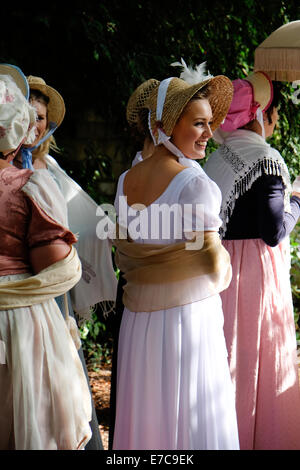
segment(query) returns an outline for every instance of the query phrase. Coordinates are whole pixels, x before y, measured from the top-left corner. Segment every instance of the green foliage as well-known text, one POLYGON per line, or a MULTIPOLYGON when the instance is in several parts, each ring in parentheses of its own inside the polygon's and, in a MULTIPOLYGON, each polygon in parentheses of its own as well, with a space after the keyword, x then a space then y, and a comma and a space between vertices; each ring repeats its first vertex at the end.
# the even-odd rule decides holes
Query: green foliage
MULTIPOLYGON (((253 0, 236 1, 228 0, 217 1, 211 0, 209 9, 202 1, 185 0, 157 2, 149 1, 140 2, 133 0, 126 2, 106 0, 98 3, 87 0, 82 18, 85 32, 93 50, 95 71, 99 70, 99 85, 98 92, 101 96, 99 112, 103 114, 117 132, 124 136, 124 157, 128 166, 132 158, 132 146, 129 145, 130 137, 125 117, 126 105, 131 92, 143 81, 153 76, 160 80, 171 75, 178 75, 178 71, 169 65, 183 57, 189 64, 197 64, 205 60, 210 72, 214 74, 224 74, 232 78, 242 78, 253 70, 255 49, 270 33, 283 24, 300 18, 300 7, 298 1, 277 0, 261 2, 253 0)), ((299 165, 297 155, 299 148, 299 138, 295 128, 299 114, 285 92, 286 105, 282 107, 282 124, 275 140, 278 149, 287 160, 293 176, 297 173, 299 165), (294 129, 289 128, 290 123, 295 123, 294 129)))
POLYGON ((87 362, 94 370, 98 369, 100 365, 107 365, 111 364, 112 344, 112 339, 110 330, 107 327, 109 323, 101 317, 97 311, 92 313, 91 320, 84 322, 80 328, 80 333, 84 354, 87 362))
POLYGON ((282 84, 279 114, 279 119, 277 127, 270 142, 281 154, 285 160, 288 166, 292 181, 300 172, 300 138, 299 134, 300 116, 300 106, 293 104, 291 97, 293 92, 295 91, 290 84, 282 84))
POLYGON ((96 143, 94 142, 87 141, 85 147, 85 158, 81 160, 73 159, 68 149, 62 149, 62 153, 59 157, 59 162, 62 167, 91 197, 98 205, 107 202, 113 202, 111 201, 107 201, 107 197, 104 197, 99 190, 100 183, 110 182, 116 179, 113 174, 112 163, 108 155, 103 154, 96 143))
POLYGON ((156 2, 151 1, 140 2, 136 1, 120 2, 108 0, 96 3, 86 0, 83 18, 86 34, 92 45, 98 67, 101 71, 100 82, 105 83, 114 83, 114 88, 105 90, 106 98, 100 105, 115 110, 115 117, 118 121, 121 117, 118 110, 125 105, 133 89, 144 80, 153 76, 159 79, 165 78, 175 71, 169 64, 183 56, 189 63, 198 63, 207 59, 208 68, 213 74, 224 73, 232 78, 247 74, 253 66, 254 50, 265 37, 282 24, 297 18, 299 11, 299 2, 275 0, 271 2, 245 1, 212 1, 209 8, 203 8, 203 2, 187 0, 156 2))

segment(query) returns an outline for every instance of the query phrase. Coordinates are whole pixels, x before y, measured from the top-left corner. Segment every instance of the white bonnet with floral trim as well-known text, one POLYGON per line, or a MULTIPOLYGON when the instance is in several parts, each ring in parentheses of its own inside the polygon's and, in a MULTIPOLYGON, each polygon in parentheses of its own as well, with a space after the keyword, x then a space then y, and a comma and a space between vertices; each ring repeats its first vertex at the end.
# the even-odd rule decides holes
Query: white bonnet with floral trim
POLYGON ((10 75, 0 75, 0 152, 12 151, 18 148, 18 147, 23 141, 30 145, 35 139, 35 132, 34 125, 36 121, 36 111, 29 103, 10 75))

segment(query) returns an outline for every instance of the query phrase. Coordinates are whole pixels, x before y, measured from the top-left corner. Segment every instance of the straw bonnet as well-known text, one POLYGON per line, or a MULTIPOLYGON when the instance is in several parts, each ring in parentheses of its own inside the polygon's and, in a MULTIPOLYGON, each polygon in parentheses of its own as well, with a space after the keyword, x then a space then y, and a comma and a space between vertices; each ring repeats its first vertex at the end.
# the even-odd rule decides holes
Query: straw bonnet
MULTIPOLYGON (((210 76, 205 80, 193 84, 181 78, 174 77, 170 77, 163 105, 162 114, 161 118, 158 123, 156 114, 159 89, 163 82, 153 79, 148 80, 139 86, 130 97, 127 107, 127 120, 131 125, 142 126, 142 113, 146 108, 150 113, 150 118, 151 132, 157 143, 157 137, 156 133, 158 125, 169 138, 183 110, 192 97, 206 85, 209 87, 209 95, 207 99, 210 103, 213 115, 213 120, 211 126, 212 130, 216 129, 224 119, 228 111, 231 101, 233 93, 233 87, 231 81, 226 77, 221 75, 214 77, 210 76)), ((187 69, 186 65, 182 59, 182 64, 177 63, 171 65, 178 65, 183 66, 187 69)), ((195 76, 202 77, 202 73, 195 76)), ((181 76, 185 76, 182 72, 181 76)), ((197 67, 203 66, 203 64, 197 67)))
POLYGON ((211 128, 213 131, 218 127, 224 119, 228 111, 231 101, 233 93, 233 89, 231 81, 226 77, 220 75, 192 85, 180 78, 175 77, 171 79, 167 91, 162 114, 161 122, 157 124, 156 115, 156 111, 158 95, 158 88, 154 89, 149 98, 147 103, 148 107, 151 112, 151 129, 155 136, 157 125, 162 127, 166 136, 171 136, 173 130, 184 108, 195 94, 207 85, 209 89, 209 93, 208 100, 211 106, 213 117, 211 128))
POLYGON ((0 152, 6 152, 16 150, 21 143, 31 144, 35 140, 34 126, 36 119, 36 114, 34 109, 29 103, 25 97, 26 93, 26 88, 23 81, 23 73, 15 68, 9 69, 10 66, 3 67, 0 63, 0 72, 6 71, 5 75, 0 74, 0 152), (16 69, 19 76, 17 81, 22 84, 22 92, 11 76, 15 77, 16 69), (13 69, 13 74, 9 73, 13 69))
POLYGON ((239 128, 247 124, 254 119, 258 119, 262 112, 266 111, 269 107, 273 98, 273 86, 272 82, 266 73, 258 71, 253 73, 244 79, 237 79, 233 81, 234 93, 230 107, 224 123, 220 126, 223 131, 230 132, 239 128))
POLYGON ((49 102, 47 106, 48 114, 48 122, 56 123, 55 124, 57 128, 62 122, 64 118, 65 112, 65 106, 64 101, 61 95, 53 88, 46 84, 46 83, 42 78, 29 75, 27 78, 29 86, 31 90, 37 90, 39 91, 49 98, 49 102))
POLYGON ((138 86, 129 99, 126 110, 126 117, 128 122, 132 127, 136 127, 140 132, 144 132, 147 125, 147 113, 146 104, 149 98, 152 91, 159 86, 159 81, 155 79, 150 79, 138 86))
POLYGON ((268 75, 262 71, 258 71, 253 73, 244 79, 252 85, 253 91, 254 100, 259 103, 260 107, 262 111, 266 111, 270 105, 272 101, 273 95, 273 87, 272 82, 268 75))

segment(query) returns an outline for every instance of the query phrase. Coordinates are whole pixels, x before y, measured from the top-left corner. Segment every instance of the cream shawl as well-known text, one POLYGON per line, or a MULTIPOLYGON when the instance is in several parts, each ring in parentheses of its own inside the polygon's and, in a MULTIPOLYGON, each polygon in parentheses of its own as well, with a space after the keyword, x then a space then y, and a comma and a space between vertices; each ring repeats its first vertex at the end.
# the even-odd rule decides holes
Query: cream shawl
POLYGON ((187 243, 183 242, 166 245, 136 243, 128 240, 113 240, 117 248, 116 257, 116 264, 123 273, 127 282, 124 288, 123 303, 130 310, 134 312, 148 312, 166 309, 198 301, 218 293, 227 288, 230 282, 232 273, 229 254, 222 245, 219 236, 216 232, 206 232, 198 234, 196 239, 192 242, 187 243))
POLYGON ((66 258, 49 266, 36 275, 31 276, 27 278, 19 280, 6 282, 0 282, 0 310, 5 310, 29 306, 40 303, 65 293, 75 285, 79 280, 81 276, 81 264, 76 249, 72 246, 70 252, 66 258))

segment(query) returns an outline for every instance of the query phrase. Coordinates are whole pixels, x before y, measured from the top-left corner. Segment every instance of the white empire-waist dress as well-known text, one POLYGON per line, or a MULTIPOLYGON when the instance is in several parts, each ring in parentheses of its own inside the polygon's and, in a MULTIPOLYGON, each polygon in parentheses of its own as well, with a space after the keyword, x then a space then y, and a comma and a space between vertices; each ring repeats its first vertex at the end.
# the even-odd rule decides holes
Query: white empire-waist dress
MULTIPOLYGON (((125 306, 119 336, 116 416, 113 448, 117 450, 124 449, 164 449, 168 450, 185 449, 239 449, 233 390, 229 372, 223 329, 223 315, 220 296, 217 294, 200 301, 164 310, 148 312, 131 312, 125 306)), ((163 194, 156 200, 154 204, 204 204, 204 231, 218 231, 221 221, 218 216, 221 200, 221 196, 217 186, 206 175, 197 163, 198 167, 186 168, 175 176, 163 194)), ((160 234, 154 238, 140 237, 134 240, 138 243, 168 244, 185 240, 183 235, 181 239, 175 238, 176 227, 174 226, 167 240, 163 234, 159 226, 160 234)), ((120 176, 115 202, 116 211, 119 216, 119 196, 123 196, 123 183, 126 172, 120 176)), ((149 234, 151 233, 151 205, 145 208, 149 234)), ((134 218, 128 214, 129 234, 132 238, 137 235, 130 232, 130 221, 134 218)), ((193 225, 197 222, 193 213, 193 225)), ((121 217, 118 224, 122 224, 121 217)))

